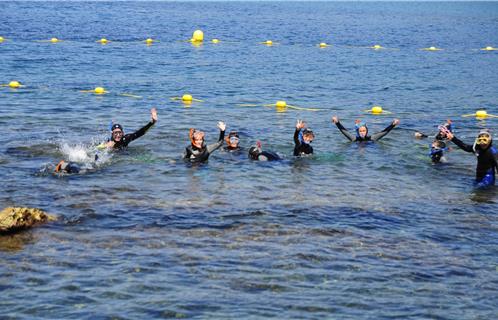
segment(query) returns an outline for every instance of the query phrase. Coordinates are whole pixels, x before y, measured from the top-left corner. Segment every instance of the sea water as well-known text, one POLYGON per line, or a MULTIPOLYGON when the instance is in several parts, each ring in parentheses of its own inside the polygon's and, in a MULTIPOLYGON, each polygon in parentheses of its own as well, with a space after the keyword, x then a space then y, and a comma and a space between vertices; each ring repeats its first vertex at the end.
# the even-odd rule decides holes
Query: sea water
POLYGON ((37 207, 58 216, 58 221, 26 232, 0 237, 0 318, 94 319, 185 318, 376 319, 399 318, 424 319, 495 319, 497 312, 498 261, 497 189, 477 190, 473 187, 476 157, 452 145, 445 165, 431 165, 428 146, 440 123, 452 118, 456 136, 471 144, 480 128, 489 128, 496 134, 498 119, 479 120, 461 116, 483 109, 498 115, 498 51, 480 51, 485 46, 498 46, 498 7, 497 3, 283 2, 2 2, 0 25, 0 83, 6 84, 15 79, 26 86, 16 89, 0 87, 0 208, 11 206, 37 207), (244 151, 239 155, 217 150, 203 166, 186 165, 181 159, 191 127, 205 131, 208 144, 218 140, 217 121, 226 121, 227 131, 238 130, 244 151), (109 137, 109 122, 120 123, 128 134, 148 123, 152 106, 158 108, 158 123, 124 152, 103 155, 98 165, 94 161, 95 145, 109 137), (382 130, 398 117, 400 125, 376 144, 350 144, 330 120, 334 114, 352 131, 355 118, 366 122, 371 133, 382 130), (292 157, 294 128, 300 118, 315 132, 314 156, 298 159, 292 157), (259 140, 265 149, 277 152, 285 159, 274 163, 249 162, 245 151, 259 140), (56 175, 51 171, 61 159, 76 161, 88 168, 82 175, 56 175), (196 29, 204 30, 205 42, 198 47, 187 41, 196 29), (202 101, 186 105, 171 99, 187 93, 202 101), (295 107, 321 109, 312 111, 271 107, 280 99, 295 107), (393 113, 375 116, 364 112, 376 105, 393 113), (110 92, 102 96, 84 91, 100 86, 110 92), (428 133, 429 139, 415 140, 415 129, 428 133), (432 52, 419 49, 432 46, 444 49, 432 52), (95 42, 103 37, 110 41, 105 45, 95 42), (53 37, 63 40, 57 43, 45 42, 53 37), (146 47, 145 38, 158 40, 146 47), (273 47, 260 44, 272 39, 273 47), (319 49, 320 41, 332 45, 319 49), (387 49, 371 50, 377 44, 387 49))

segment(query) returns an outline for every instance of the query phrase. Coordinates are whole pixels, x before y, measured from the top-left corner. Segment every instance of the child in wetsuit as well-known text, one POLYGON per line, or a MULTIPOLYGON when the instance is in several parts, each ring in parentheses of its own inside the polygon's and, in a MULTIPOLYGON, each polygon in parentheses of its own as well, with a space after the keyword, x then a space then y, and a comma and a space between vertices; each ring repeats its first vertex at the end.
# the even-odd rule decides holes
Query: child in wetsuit
POLYGON ((300 156, 304 155, 313 154, 313 149, 310 143, 314 140, 315 136, 312 130, 311 130, 306 127, 306 123, 299 119, 296 124, 296 129, 294 135, 294 139, 295 147, 293 152, 294 156, 300 156))
POLYGON ((333 116, 332 121, 338 128, 345 137, 349 140, 353 142, 373 141, 377 141, 379 140, 390 132, 395 126, 399 124, 399 119, 394 119, 390 125, 383 130, 377 133, 371 134, 373 135, 368 135, 368 129, 365 123, 359 121, 359 120, 355 121, 356 136, 350 133, 340 122, 337 116, 333 116))
POLYGON ((466 144, 454 136, 452 132, 445 132, 447 138, 457 145, 461 149, 467 152, 474 153, 477 157, 475 185, 480 188, 490 186, 495 184, 495 174, 498 169, 498 162, 497 158, 498 154, 497 150, 492 145, 492 137, 488 130, 481 130, 478 135, 473 145, 466 144))
MULTIPOLYGON (((449 150, 446 145, 447 136, 445 132, 452 132, 452 124, 451 120, 447 120, 445 124, 439 126, 438 128, 439 130, 430 146, 430 153, 431 161, 434 163, 446 162, 446 158, 444 156, 444 152, 449 150)), ((417 131, 414 136, 418 138, 424 138, 428 136, 417 131)))

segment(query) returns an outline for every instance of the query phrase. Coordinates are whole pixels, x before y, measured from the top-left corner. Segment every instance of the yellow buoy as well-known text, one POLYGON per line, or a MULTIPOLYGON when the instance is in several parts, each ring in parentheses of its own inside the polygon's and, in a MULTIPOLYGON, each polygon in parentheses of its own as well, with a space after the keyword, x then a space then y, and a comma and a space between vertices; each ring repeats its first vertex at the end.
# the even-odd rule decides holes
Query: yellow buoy
POLYGON ((264 42, 262 43, 268 46, 272 46, 273 45, 273 41, 271 40, 267 40, 264 42))
POLYGON ((324 48, 328 46, 325 42, 323 42, 319 44, 319 46, 320 48, 324 48))
POLYGON ((204 36, 203 31, 199 30, 195 30, 193 33, 191 41, 194 42, 202 42, 204 38, 204 36))
POLYGON ((182 97, 182 101, 187 103, 191 102, 190 103, 194 100, 193 99, 192 95, 188 94, 184 94, 182 97))
POLYGON ((55 43, 59 42, 60 40, 57 38, 54 37, 50 39, 50 42, 55 43))
POLYGON ((384 48, 380 45, 377 44, 371 47, 371 48, 376 50, 384 48))
POLYGON ((498 50, 498 49, 491 46, 487 46, 487 47, 481 49, 481 50, 488 51, 493 51, 498 50))
POLYGON ((439 51, 443 50, 434 46, 430 46, 432 47, 424 48, 421 50, 430 51, 439 51))
POLYGON ((380 106, 373 106, 371 109, 372 114, 381 114, 383 111, 382 107, 380 106))
POLYGON ((107 44, 108 42, 109 41, 105 38, 101 38, 101 39, 96 42, 98 42, 102 44, 107 44))
POLYGON ((4 38, 0 36, 0 43, 4 41, 5 39, 4 38))
POLYGON ((475 114, 476 118, 487 118, 488 116, 487 112, 484 110, 477 110, 475 114))
POLYGON ((11 88, 19 88, 21 86, 20 82, 16 81, 11 81, 8 86, 11 88))
POLYGON ((147 45, 151 45, 154 41, 153 39, 149 38, 148 37, 145 41, 145 42, 147 45))
POLYGON ((105 94, 106 92, 104 88, 102 87, 97 87, 94 89, 94 93, 97 94, 105 94))
POLYGON ((275 105, 278 108, 285 108, 287 107, 287 103, 284 101, 277 101, 275 105))
POLYGON ((219 43, 220 40, 218 39, 212 39, 212 43, 216 44, 219 43))

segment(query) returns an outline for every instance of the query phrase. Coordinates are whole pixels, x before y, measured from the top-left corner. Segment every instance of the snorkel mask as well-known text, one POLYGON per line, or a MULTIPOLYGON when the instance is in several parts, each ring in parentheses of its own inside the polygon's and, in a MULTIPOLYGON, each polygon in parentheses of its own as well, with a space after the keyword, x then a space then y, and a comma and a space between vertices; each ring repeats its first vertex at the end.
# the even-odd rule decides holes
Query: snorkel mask
POLYGON ((485 130, 481 131, 476 139, 476 144, 483 146, 484 146, 488 145, 491 141, 492 140, 491 136, 488 131, 483 131, 485 130))
POLYGON ((492 142, 492 137, 488 130, 484 129, 479 132, 479 133, 474 143, 473 147, 474 153, 478 156, 479 156, 479 152, 477 150, 477 146, 482 150, 483 150, 490 146, 492 142))
POLYGON ((315 137, 313 131, 307 128, 303 129, 302 128, 299 134, 299 140, 301 143, 308 144, 312 142, 315 137))
POLYGON ((122 136, 124 135, 124 131, 122 126, 119 124, 113 124, 111 128, 111 140, 114 141, 118 141, 121 140, 122 136), (120 137, 119 140, 115 139, 118 137, 120 137), (117 130, 118 129, 120 130, 117 130))
POLYGON ((231 131, 227 137, 225 139, 226 143, 230 146, 235 145, 235 147, 238 146, 239 138, 239 136, 237 132, 235 131, 231 131))

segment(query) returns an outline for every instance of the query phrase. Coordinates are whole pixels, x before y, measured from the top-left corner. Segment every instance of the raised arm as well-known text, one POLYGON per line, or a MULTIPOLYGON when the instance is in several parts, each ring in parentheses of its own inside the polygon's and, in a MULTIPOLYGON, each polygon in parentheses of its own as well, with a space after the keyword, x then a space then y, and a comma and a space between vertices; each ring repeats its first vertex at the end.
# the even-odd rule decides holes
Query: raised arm
POLYGON ((224 137, 225 133, 226 125, 225 123, 220 121, 219 123, 218 121, 218 127, 220 130, 219 138, 217 142, 209 145, 207 147, 207 152, 210 153, 211 153, 222 146, 224 142, 224 137))
POLYGON ((455 144, 461 149, 467 152, 473 153, 474 151, 473 146, 471 145, 469 145, 460 140, 456 137, 454 135, 452 132, 447 131, 445 132, 447 139, 451 140, 454 144, 455 144))
POLYGON ((127 138, 130 142, 144 135, 157 121, 157 112, 156 108, 152 108, 151 111, 151 119, 149 123, 148 123, 143 127, 133 133, 126 135, 127 138))
POLYGON ((306 127, 306 124, 301 120, 297 120, 296 126, 296 130, 295 130, 293 139, 294 139, 295 146, 297 147, 301 145, 301 141, 299 138, 299 137, 301 130, 302 129, 306 127))
POLYGON ((332 121, 337 127, 340 131, 347 139, 351 141, 355 141, 356 140, 356 136, 352 134, 340 123, 339 119, 335 116, 333 116, 332 119, 332 121))
POLYGON ((399 124, 399 120, 398 119, 394 119, 390 125, 380 132, 376 133, 371 136, 371 140, 373 141, 377 141, 379 140, 386 135, 398 124, 399 124))

